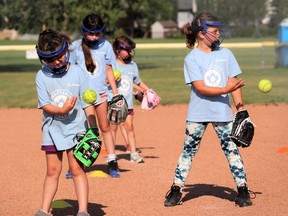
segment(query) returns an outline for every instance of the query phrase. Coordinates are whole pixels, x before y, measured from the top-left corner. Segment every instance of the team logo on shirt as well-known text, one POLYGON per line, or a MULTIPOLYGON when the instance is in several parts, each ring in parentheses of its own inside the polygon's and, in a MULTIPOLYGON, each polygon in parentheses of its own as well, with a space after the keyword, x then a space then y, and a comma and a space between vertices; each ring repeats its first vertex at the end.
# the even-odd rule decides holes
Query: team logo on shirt
POLYGON ((215 87, 220 87, 220 85, 222 82, 222 69, 219 67, 215 65, 214 65, 210 67, 209 67, 205 73, 204 77, 204 81, 205 85, 215 87))
MULTIPOLYGON (((51 94, 51 99, 53 103, 54 106, 59 107, 63 107, 64 104, 67 98, 71 98, 73 96, 72 93, 64 89, 60 89, 53 91, 51 94)), ((60 120, 64 120, 69 118, 70 116, 70 112, 71 114, 73 110, 72 109, 69 113, 62 115, 55 115, 55 119, 60 120)))
POLYGON ((121 78, 121 84, 119 88, 119 91, 124 95, 128 95, 131 91, 132 87, 131 85, 132 81, 130 77, 126 75, 122 75, 121 78))

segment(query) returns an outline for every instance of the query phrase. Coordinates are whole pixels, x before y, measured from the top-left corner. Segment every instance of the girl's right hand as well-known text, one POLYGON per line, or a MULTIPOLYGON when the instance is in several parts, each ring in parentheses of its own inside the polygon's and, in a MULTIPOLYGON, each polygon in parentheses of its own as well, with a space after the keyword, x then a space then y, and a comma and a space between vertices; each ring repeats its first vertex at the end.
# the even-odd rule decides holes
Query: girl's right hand
POLYGON ((236 77, 232 78, 228 77, 228 79, 225 89, 227 93, 233 92, 234 91, 239 88, 243 87, 245 84, 245 80, 239 79, 236 77))
POLYGON ((71 98, 67 98, 63 105, 62 109, 64 113, 67 113, 73 109, 75 105, 77 98, 76 96, 72 96, 71 98))

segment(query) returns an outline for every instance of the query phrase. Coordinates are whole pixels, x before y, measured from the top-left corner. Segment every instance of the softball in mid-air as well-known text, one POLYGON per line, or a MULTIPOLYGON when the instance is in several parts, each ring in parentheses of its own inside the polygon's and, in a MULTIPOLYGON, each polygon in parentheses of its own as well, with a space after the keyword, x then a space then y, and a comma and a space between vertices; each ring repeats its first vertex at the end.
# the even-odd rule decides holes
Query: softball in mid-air
POLYGON ((114 78, 116 80, 118 80, 121 76, 121 72, 118 70, 113 70, 114 78))
POLYGON ((270 80, 266 79, 261 79, 263 80, 260 80, 258 84, 258 88, 261 92, 266 93, 270 92, 272 88, 272 82, 270 80))
POLYGON ((93 90, 88 89, 84 91, 82 98, 85 103, 89 104, 93 104, 97 99, 97 93, 93 90))

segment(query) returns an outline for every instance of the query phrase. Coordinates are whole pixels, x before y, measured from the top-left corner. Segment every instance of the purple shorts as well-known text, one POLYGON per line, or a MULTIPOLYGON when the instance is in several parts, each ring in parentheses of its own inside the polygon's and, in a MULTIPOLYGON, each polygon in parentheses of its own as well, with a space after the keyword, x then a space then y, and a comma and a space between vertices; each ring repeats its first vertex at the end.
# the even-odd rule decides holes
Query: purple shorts
POLYGON ((134 115, 134 110, 132 109, 128 109, 128 115, 134 115))
POLYGON ((41 146, 41 150, 47 152, 60 152, 62 151, 58 151, 55 146, 56 145, 50 145, 48 146, 41 146))

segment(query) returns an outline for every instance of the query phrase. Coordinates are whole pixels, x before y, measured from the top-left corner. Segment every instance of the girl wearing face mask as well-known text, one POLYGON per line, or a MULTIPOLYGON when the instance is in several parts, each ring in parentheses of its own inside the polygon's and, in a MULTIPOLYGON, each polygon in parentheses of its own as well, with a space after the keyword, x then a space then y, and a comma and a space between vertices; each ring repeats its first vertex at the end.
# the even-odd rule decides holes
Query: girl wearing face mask
POLYGON ((169 207, 182 204, 182 190, 184 186, 196 154, 198 152, 202 138, 209 124, 213 127, 219 139, 221 148, 228 162, 238 193, 235 199, 235 204, 241 207, 252 205, 245 172, 243 161, 237 146, 230 137, 232 126, 233 115, 230 101, 233 100, 235 107, 239 112, 245 109, 243 104, 241 88, 245 85, 245 81, 237 77, 241 74, 241 70, 233 54, 229 49, 220 47, 221 43, 220 36, 221 29, 224 25, 223 21, 209 11, 202 11, 190 22, 184 26, 184 32, 186 39, 186 46, 192 50, 186 56, 184 60, 184 76, 186 85, 190 87, 190 100, 186 120, 185 138, 182 151, 179 157, 176 167, 171 188, 165 197, 164 205, 169 207))
MULTIPOLYGON (((128 37, 124 36, 119 36, 115 38, 113 44, 113 48, 116 58, 116 63, 112 65, 113 69, 121 71, 121 78, 116 82, 119 93, 123 95, 126 100, 128 107, 128 114, 127 118, 124 122, 120 124, 120 128, 126 142, 126 149, 129 145, 130 157, 130 162, 141 163, 145 161, 143 159, 136 150, 136 142, 133 121, 134 112, 133 107, 133 101, 134 97, 133 92, 133 87, 135 83, 137 89, 139 89, 143 92, 150 88, 141 80, 137 64, 133 59, 135 53, 136 43, 128 37)), ((116 134, 118 125, 111 125, 112 133, 115 140, 116 134)), ((109 87, 110 91, 109 90, 108 97, 111 101, 113 94, 112 89, 113 88, 109 87)))
POLYGON ((77 133, 85 130, 89 127, 96 127, 95 112, 93 106, 82 101, 81 98, 85 90, 92 88, 91 81, 86 72, 77 65, 73 65, 69 63, 69 48, 70 40, 68 36, 56 31, 52 29, 48 29, 40 33, 36 49, 39 58, 42 65, 36 76, 36 86, 38 97, 38 108, 43 111, 42 124, 42 135, 41 150, 45 152, 47 166, 47 170, 43 187, 43 192, 41 208, 34 216, 46 216, 53 215, 49 213, 53 199, 57 191, 59 182, 59 178, 62 168, 63 154, 66 153, 70 170, 72 175, 78 200, 79 211, 76 216, 89 216, 88 209, 88 194, 89 190, 87 177, 81 164, 74 158, 73 149, 77 145, 76 136, 77 133))
POLYGON ((117 96, 118 92, 114 78, 112 69, 112 65, 116 61, 111 44, 103 38, 106 26, 101 17, 93 13, 86 16, 81 24, 82 34, 82 39, 74 41, 71 45, 71 55, 70 60, 72 64, 77 64, 86 71, 89 75, 97 92, 101 96, 101 101, 95 105, 95 108, 98 125, 105 145, 108 153, 107 162, 108 160, 108 170, 111 177, 120 177, 120 173, 119 171, 115 153, 115 146, 107 117, 107 106, 108 108, 107 97, 108 85, 105 80, 107 79, 112 89, 113 96, 117 96))

